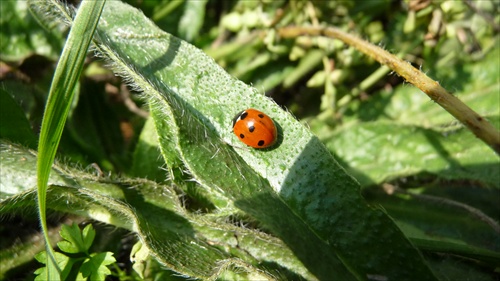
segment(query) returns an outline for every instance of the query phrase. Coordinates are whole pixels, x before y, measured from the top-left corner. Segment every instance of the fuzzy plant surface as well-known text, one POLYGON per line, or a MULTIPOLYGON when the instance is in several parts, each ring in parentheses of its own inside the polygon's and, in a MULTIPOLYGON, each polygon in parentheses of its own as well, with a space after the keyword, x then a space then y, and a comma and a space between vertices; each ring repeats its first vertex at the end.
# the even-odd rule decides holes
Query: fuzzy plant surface
MULTIPOLYGON (((172 186, 163 186, 144 180, 119 179, 106 181, 70 170, 53 168, 54 178, 47 195, 50 209, 87 216, 136 232, 149 253, 163 265, 182 275, 199 279, 218 278, 227 268, 241 268, 249 272, 270 278, 297 278, 327 280, 367 280, 434 280, 435 276, 420 253, 381 207, 369 205, 361 196, 359 183, 345 171, 315 135, 295 118, 257 90, 232 77, 199 49, 161 30, 138 10, 118 1, 108 1, 105 6, 94 40, 95 51, 106 63, 149 103, 157 139, 152 145, 160 148, 172 186), (275 147, 259 150, 246 147, 232 133, 232 121, 235 114, 248 108, 255 108, 268 114, 277 124, 279 137, 275 147), (174 185, 182 189, 196 190, 215 205, 214 214, 191 214, 184 209, 175 192, 174 185), (213 215, 244 213, 262 225, 262 230, 238 228, 213 215)), ((34 191, 28 188, 22 193, 8 198, 0 204, 0 215, 33 205, 34 191)), ((71 22, 72 15, 55 2, 34 2, 30 4, 48 20, 56 19, 71 22)), ((9 143, 2 143, 2 157, 14 163, 22 158, 21 165, 29 165, 28 160, 36 156, 9 143)), ((14 171, 13 181, 27 178, 20 168, 14 171)))

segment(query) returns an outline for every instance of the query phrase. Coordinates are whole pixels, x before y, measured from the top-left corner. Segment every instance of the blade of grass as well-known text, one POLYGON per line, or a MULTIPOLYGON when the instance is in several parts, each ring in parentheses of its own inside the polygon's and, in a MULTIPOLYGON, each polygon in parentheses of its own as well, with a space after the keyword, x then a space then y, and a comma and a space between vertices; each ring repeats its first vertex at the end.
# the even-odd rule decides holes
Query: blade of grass
POLYGON ((46 199, 47 183, 56 152, 62 133, 74 93, 75 86, 80 76, 87 51, 99 20, 105 1, 82 1, 69 35, 54 75, 42 123, 38 148, 39 155, 37 165, 38 206, 41 225, 46 243, 47 257, 47 267, 45 280, 60 280, 60 270, 54 257, 54 253, 50 244, 46 219, 46 199))

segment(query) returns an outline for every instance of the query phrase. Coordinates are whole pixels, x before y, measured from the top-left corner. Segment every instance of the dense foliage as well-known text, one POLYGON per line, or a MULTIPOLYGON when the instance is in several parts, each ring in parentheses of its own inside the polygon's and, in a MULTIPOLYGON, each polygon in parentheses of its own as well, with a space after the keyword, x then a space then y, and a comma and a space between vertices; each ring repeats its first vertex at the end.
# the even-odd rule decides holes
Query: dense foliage
MULTIPOLYGON (((426 73, 499 129, 500 125, 500 8, 495 1, 203 1, 127 1, 139 11, 117 1, 108 1, 73 97, 64 103, 70 107, 64 129, 47 191, 51 241, 58 242, 57 260, 71 265, 65 276, 101 279, 110 274, 118 280, 161 279, 325 280, 331 278, 382 280, 394 278, 496 280, 500 262, 500 162, 497 154, 416 87, 385 66, 336 39, 305 34, 290 38, 280 37, 278 30, 285 27, 337 27, 386 49, 426 73), (280 136, 276 148, 260 151, 244 148, 231 133, 231 117, 250 106, 264 110, 277 122, 280 136), (88 226, 80 232, 71 222, 94 223, 95 230, 88 226)), ((0 279, 33 278, 43 270, 44 248, 36 214, 36 157, 37 141, 52 78, 70 26, 75 11, 54 4, 40 5, 35 1, 2 1, 0 25, 0 221, 0 279)))

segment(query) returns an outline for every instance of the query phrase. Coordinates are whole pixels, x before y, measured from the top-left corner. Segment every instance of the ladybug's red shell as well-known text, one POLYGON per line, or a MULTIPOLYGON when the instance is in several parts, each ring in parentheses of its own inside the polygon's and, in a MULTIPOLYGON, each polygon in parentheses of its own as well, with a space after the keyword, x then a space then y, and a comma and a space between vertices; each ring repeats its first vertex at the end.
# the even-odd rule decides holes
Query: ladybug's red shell
POLYGON ((269 116, 255 109, 247 109, 237 114, 233 120, 233 132, 243 143, 254 148, 266 148, 271 146, 276 143, 277 137, 277 129, 274 122, 269 116))

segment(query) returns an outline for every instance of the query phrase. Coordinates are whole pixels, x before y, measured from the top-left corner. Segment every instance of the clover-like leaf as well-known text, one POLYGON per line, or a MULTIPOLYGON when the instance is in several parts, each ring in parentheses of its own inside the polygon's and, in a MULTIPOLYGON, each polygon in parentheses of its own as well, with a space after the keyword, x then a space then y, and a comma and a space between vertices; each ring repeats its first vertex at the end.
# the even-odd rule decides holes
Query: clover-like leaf
POLYGON ((92 280, 105 280, 106 276, 111 274, 111 272, 107 266, 117 261, 113 256, 113 253, 109 252, 103 253, 97 253, 91 254, 89 258, 84 261, 80 269, 83 277, 92 280))
POLYGON ((63 251, 67 253, 87 253, 94 239, 95 235, 95 231, 90 224, 85 227, 83 231, 81 231, 77 224, 73 223, 71 226, 63 225, 60 233, 61 237, 65 240, 57 243, 58 247, 63 251))
MULTIPOLYGON (((69 274, 75 261, 67 256, 59 252, 55 252, 54 255, 56 262, 58 266, 61 270, 61 280, 65 280, 69 274)), ((35 259, 39 262, 46 265, 45 267, 38 268, 34 273, 37 275, 34 280, 41 281, 46 281, 47 270, 47 266, 51 264, 47 265, 47 254, 45 250, 35 255, 35 259)))

